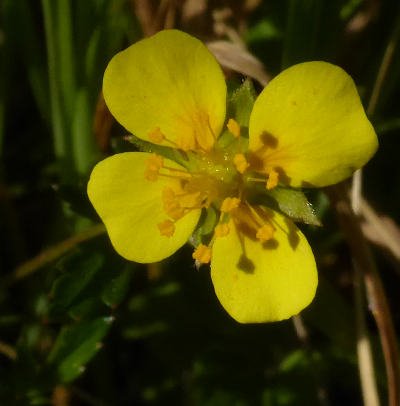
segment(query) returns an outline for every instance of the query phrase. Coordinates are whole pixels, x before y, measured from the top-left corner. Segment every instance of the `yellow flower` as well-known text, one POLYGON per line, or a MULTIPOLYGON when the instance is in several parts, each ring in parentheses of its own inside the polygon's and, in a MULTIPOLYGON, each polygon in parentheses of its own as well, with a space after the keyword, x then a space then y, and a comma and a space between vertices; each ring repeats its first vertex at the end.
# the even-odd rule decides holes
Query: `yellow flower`
POLYGON ((106 69, 103 85, 104 97, 111 112, 124 127, 138 138, 178 150, 181 157, 187 158, 187 165, 144 152, 131 152, 114 155, 97 164, 92 173, 88 186, 89 198, 106 226, 112 243, 118 253, 127 259, 142 263, 156 262, 171 255, 185 243, 196 229, 202 210, 211 206, 221 214, 208 243, 200 244, 192 255, 196 260, 205 263, 211 261, 211 275, 217 297, 228 313, 239 322, 260 322, 282 320, 296 314, 309 304, 315 295, 317 280, 315 260, 306 239, 289 218, 264 206, 252 205, 248 198, 248 190, 263 182, 265 193, 281 184, 293 187, 321 187, 339 182, 366 163, 377 149, 377 137, 365 114, 353 81, 341 68, 324 62, 309 62, 292 66, 273 79, 257 98, 250 117, 248 151, 243 150, 240 125, 231 117, 226 117, 226 86, 223 74, 214 57, 200 41, 184 33, 169 29, 138 42, 115 56, 106 69), (221 149, 218 139, 222 131, 230 131, 234 142, 228 150, 221 149))

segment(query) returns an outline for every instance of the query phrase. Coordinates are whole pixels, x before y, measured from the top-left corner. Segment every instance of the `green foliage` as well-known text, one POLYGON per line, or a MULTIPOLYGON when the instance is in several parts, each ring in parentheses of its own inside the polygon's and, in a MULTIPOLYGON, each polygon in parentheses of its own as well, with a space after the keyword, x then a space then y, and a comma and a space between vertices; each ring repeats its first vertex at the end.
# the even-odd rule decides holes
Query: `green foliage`
POLYGON ((61 383, 69 382, 75 379, 84 372, 86 363, 102 348, 102 340, 107 333, 113 320, 112 317, 102 317, 86 322, 79 322, 71 326, 63 327, 56 340, 47 360, 49 367, 55 371, 56 377, 56 382, 61 383))
POLYGON ((312 225, 320 226, 321 223, 317 216, 313 207, 307 199, 305 195, 302 191, 283 187, 278 187, 268 191, 263 190, 253 198, 255 203, 259 202, 287 216, 297 222, 301 222, 312 225))
MULTIPOLYGON (((143 16, 134 13, 131 0, 68 0, 32 2, 25 0, 3 0, 0 5, 2 21, 0 32, 0 293, 0 405, 55 405, 56 388, 67 391, 70 405, 172 405, 241 406, 354 405, 362 404, 355 347, 356 337, 351 262, 325 195, 317 190, 300 191, 281 187, 268 192, 263 187, 250 199, 259 200, 297 221, 315 226, 301 226, 315 253, 320 280, 315 301, 300 315, 308 335, 305 341, 298 338, 291 320, 267 325, 240 325, 229 318, 215 297, 207 266, 196 270, 191 249, 185 248, 161 265, 141 266, 119 258, 106 235, 80 241, 81 231, 88 231, 99 219, 87 199, 86 184, 91 167, 106 154, 126 150, 152 151, 187 166, 191 162, 171 148, 155 146, 131 136, 129 144, 124 138, 125 130, 116 124, 111 128, 104 125, 103 133, 93 132, 94 119, 107 124, 107 113, 97 111, 104 69, 113 55, 142 37, 143 16), (17 267, 40 253, 38 265, 28 277, 14 277, 17 267), (61 242, 68 252, 50 263, 45 250, 57 248, 61 242)), ((396 168, 400 122, 397 99, 400 87, 399 17, 397 0, 381 1, 378 14, 363 0, 290 0, 260 3, 252 12, 237 11, 240 2, 224 1, 224 8, 232 7, 232 18, 224 19, 226 37, 235 38, 238 32, 247 48, 262 61, 271 77, 289 65, 308 60, 328 60, 345 68, 354 79, 365 105, 371 94, 387 43, 393 45, 393 58, 382 84, 375 112, 371 118, 380 136, 381 150, 364 171, 365 197, 399 223, 400 171, 396 168)), ((243 149, 247 148, 249 116, 257 93, 262 90, 257 82, 229 72, 227 116, 240 123, 243 149)), ((398 276, 392 272, 392 263, 377 250, 377 259, 397 325, 400 312, 397 296, 398 276)), ((213 39, 212 28, 222 24, 207 23, 208 13, 187 22, 176 7, 175 23, 181 28, 201 38, 213 39)), ((368 320, 380 392, 385 400, 385 374, 378 334, 372 320, 368 320)), ((212 206, 202 217, 191 243, 208 242, 218 214, 212 206)), ((227 150, 234 137, 225 129, 218 142, 227 150)), ((162 15, 172 16, 163 9, 149 19, 154 22, 162 15)), ((219 16, 213 2, 208 2, 210 15, 219 16)))

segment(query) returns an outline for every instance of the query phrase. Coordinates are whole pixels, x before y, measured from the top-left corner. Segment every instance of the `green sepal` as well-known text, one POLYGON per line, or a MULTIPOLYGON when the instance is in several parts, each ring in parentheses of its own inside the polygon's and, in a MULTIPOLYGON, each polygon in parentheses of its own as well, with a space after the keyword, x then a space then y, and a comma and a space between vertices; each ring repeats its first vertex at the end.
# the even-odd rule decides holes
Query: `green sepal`
POLYGON ((265 190, 265 186, 259 186, 255 194, 249 198, 252 204, 257 204, 266 206, 285 215, 296 222, 300 222, 311 225, 319 226, 323 225, 318 218, 313 207, 305 195, 301 190, 297 190, 285 187, 277 187, 269 191, 265 190))
POLYGON ((232 118, 242 127, 248 128, 250 116, 257 96, 252 82, 247 78, 238 89, 232 93, 228 100, 227 113, 227 118, 232 118))
POLYGON ((171 160, 181 165, 187 169, 190 167, 190 160, 187 154, 182 151, 169 147, 159 145, 148 142, 143 140, 139 138, 134 135, 130 134, 127 138, 129 142, 135 146, 139 151, 143 152, 154 153, 163 157, 171 160))
MULTIPOLYGON (((241 147, 243 152, 247 151, 248 145, 248 131, 249 121, 252 109, 257 96, 251 81, 247 79, 228 96, 227 105, 227 119, 232 118, 241 126, 241 147)), ((234 136, 227 130, 225 130, 218 139, 218 143, 222 149, 229 150, 230 144, 235 145, 235 153, 237 147, 234 143, 236 140, 234 136)))
POLYGON ((207 210, 203 210, 198 226, 192 236, 191 243, 196 247, 201 244, 208 243, 210 239, 210 236, 214 229, 218 221, 217 210, 211 205, 207 210))

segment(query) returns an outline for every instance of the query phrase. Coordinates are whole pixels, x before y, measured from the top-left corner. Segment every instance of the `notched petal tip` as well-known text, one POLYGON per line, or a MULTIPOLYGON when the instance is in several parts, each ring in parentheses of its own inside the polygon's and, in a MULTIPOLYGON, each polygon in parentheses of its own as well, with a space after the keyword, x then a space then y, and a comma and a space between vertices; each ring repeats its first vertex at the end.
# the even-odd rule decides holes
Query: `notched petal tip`
POLYGON ((279 167, 284 171, 287 183, 296 187, 307 185, 319 187, 336 183, 348 177, 355 171, 367 163, 377 150, 378 144, 375 132, 366 115, 355 85, 350 76, 340 67, 324 62, 319 61, 297 64, 282 72, 269 83, 256 100, 250 119, 249 132, 249 149, 261 164, 260 171, 267 172, 274 167, 279 167), (274 145, 270 143, 271 137, 275 140, 274 145))

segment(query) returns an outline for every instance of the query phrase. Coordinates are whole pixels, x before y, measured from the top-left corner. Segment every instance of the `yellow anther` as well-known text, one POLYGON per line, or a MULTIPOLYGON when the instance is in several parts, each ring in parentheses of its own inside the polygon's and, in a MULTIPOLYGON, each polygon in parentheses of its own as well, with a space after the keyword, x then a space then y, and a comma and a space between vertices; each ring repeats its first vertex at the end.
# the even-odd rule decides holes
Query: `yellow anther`
POLYGON ((224 237, 228 235, 230 231, 228 224, 220 223, 215 228, 215 236, 218 237, 224 237))
POLYGON ((239 138, 240 136, 240 127, 238 123, 233 119, 232 118, 228 120, 227 127, 229 131, 233 134, 235 138, 239 138))
POLYGON ((248 169, 249 165, 244 155, 240 153, 235 155, 233 161, 238 172, 242 174, 248 169))
POLYGON ((145 173, 144 175, 146 179, 153 182, 157 181, 159 174, 159 172, 163 165, 163 158, 155 154, 151 154, 149 158, 146 160, 145 165, 145 173))
POLYGON ((274 169, 273 169, 269 172, 268 177, 269 175, 266 185, 266 189, 269 190, 270 190, 276 187, 278 184, 279 173, 274 169))
POLYGON ((158 171, 162 168, 163 164, 163 158, 160 156, 156 154, 151 154, 149 158, 147 159, 145 163, 146 169, 148 169, 154 171, 158 171))
POLYGON ((187 193, 182 195, 178 197, 181 205, 186 208, 190 208, 198 206, 201 202, 200 198, 201 194, 200 192, 196 192, 192 193, 187 193))
POLYGON ((175 200, 176 196, 174 191, 170 188, 169 187, 165 187, 162 192, 162 200, 164 204, 164 205, 171 202, 171 201, 175 200))
POLYGON ((177 144, 178 148, 186 152, 190 151, 195 149, 194 140, 194 138, 190 136, 186 135, 187 136, 182 136, 177 140, 177 144))
POLYGON ((274 227, 271 225, 267 223, 257 230, 256 237, 258 239, 262 242, 265 242, 271 239, 275 231, 274 227))
POLYGON ((150 181, 155 182, 158 180, 159 170, 156 170, 146 169, 144 175, 146 179, 150 181))
POLYGON ((209 263, 211 259, 211 248, 202 244, 201 243, 195 251, 194 251, 192 255, 193 259, 197 260, 201 263, 206 264, 204 263, 209 263))
POLYGON ((162 133, 159 127, 155 127, 155 129, 148 134, 148 137, 151 142, 157 144, 161 143, 165 140, 165 136, 162 133))
POLYGON ((225 213, 229 213, 230 212, 238 207, 240 203, 240 200, 241 199, 228 197, 229 198, 224 199, 221 206, 221 212, 225 213))
POLYGON ((177 200, 175 200, 168 202, 164 202, 164 209, 167 215, 175 220, 178 220, 184 216, 184 209, 177 200))
POLYGON ((157 224, 158 227, 160 231, 160 234, 166 236, 166 237, 170 237, 174 234, 175 230, 175 226, 173 222, 170 220, 166 220, 162 222, 157 224))

